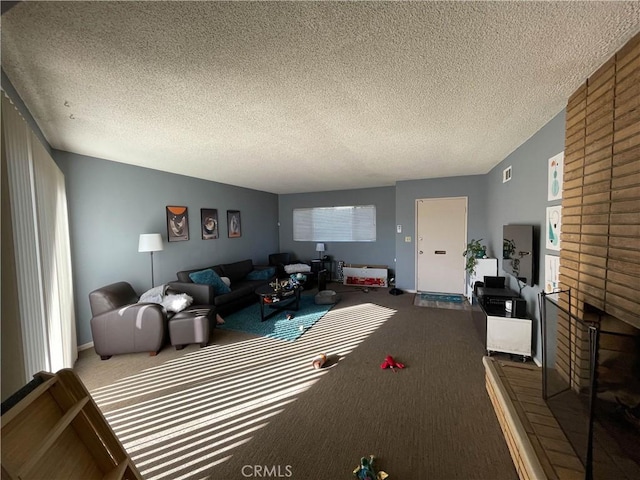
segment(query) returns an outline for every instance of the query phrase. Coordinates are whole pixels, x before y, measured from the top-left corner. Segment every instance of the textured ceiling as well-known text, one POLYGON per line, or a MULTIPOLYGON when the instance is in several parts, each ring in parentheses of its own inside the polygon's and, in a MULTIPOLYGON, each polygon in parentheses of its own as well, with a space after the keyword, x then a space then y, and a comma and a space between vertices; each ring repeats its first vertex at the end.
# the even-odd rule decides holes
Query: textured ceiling
POLYGON ((136 2, 26 2, 17 5, 2 15, 2 66, 53 148, 275 193, 289 193, 387 186, 402 180, 486 173, 531 136, 566 105, 567 98, 596 69, 640 29, 640 2, 136 2))

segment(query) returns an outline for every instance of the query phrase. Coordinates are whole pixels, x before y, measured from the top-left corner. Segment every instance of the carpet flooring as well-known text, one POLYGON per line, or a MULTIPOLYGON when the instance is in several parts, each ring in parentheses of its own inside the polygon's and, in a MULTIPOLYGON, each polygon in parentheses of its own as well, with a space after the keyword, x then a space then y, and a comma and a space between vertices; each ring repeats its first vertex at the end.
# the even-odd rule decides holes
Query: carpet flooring
MULTIPOLYGON (((316 305, 313 294, 303 294, 300 299, 298 311, 285 308, 264 321, 260 321, 260 305, 256 303, 230 315, 224 317, 225 323, 218 327, 222 329, 240 331, 262 336, 288 341, 294 341, 301 336, 329 311, 332 305, 316 305), (290 319, 286 318, 288 314, 292 315, 290 319)), ((265 315, 274 312, 267 306, 265 310, 265 315)))
POLYGON ((178 353, 168 346, 154 358, 143 354, 120 355, 102 363, 92 350, 83 351, 75 369, 146 479, 209 479, 282 478, 322 480, 349 479, 361 456, 376 455, 379 468, 390 474, 390 480, 437 480, 460 479, 514 480, 518 478, 484 385, 483 348, 467 311, 414 307, 411 295, 392 296, 384 289, 364 291, 331 285, 343 299, 296 342, 285 342, 235 331, 216 329, 207 348, 190 345, 178 353), (387 354, 406 365, 401 371, 382 370, 379 366, 387 354), (325 368, 314 370, 311 365, 312 358, 321 351, 330 356, 325 368))

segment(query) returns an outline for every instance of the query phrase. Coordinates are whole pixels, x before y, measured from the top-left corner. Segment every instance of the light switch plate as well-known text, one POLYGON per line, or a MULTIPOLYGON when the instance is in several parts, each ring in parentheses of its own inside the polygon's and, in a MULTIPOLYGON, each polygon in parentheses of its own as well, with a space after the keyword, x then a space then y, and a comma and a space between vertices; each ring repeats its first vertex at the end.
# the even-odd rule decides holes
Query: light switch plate
POLYGON ((402 233, 402 225, 397 225, 397 233, 402 233))

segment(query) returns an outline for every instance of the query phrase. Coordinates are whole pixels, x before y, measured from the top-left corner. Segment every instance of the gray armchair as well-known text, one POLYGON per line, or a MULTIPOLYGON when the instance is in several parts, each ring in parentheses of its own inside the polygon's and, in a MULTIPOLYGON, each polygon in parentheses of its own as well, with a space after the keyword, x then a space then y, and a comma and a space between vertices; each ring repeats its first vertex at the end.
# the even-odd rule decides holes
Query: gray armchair
POLYGON ((128 282, 118 282, 93 291, 89 295, 89 299, 92 313, 91 326, 95 351, 105 361, 115 354, 146 352, 153 356, 161 349, 165 342, 165 333, 167 329, 167 312, 161 305, 152 303, 137 303, 139 297, 128 282))

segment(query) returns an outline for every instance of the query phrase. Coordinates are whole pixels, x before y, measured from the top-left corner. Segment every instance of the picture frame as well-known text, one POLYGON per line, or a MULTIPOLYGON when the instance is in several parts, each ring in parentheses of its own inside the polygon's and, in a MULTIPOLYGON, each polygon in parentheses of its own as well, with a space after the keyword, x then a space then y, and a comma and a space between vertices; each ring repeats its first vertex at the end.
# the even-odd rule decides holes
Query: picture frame
POLYGON ((201 208, 201 235, 203 240, 218 239, 219 237, 219 232, 218 213, 216 209, 201 208))
POLYGON ((189 239, 188 208, 185 206, 166 206, 167 236, 169 242, 185 241, 189 239))
POLYGON ((544 289, 545 293, 550 294, 556 292, 560 289, 559 282, 560 261, 560 257, 555 255, 545 255, 545 278, 544 289))
POLYGON ((560 152, 560 153, 552 157, 548 161, 548 201, 558 200, 562 199, 564 156, 564 152, 560 152))
POLYGON ((560 251, 561 219, 561 212, 562 208, 559 204, 558 206, 547 207, 546 211, 545 234, 546 249, 560 251))
POLYGON ((241 237, 242 233, 241 228, 241 220, 240 211, 236 210, 227 210, 227 216, 228 238, 237 238, 241 237))

